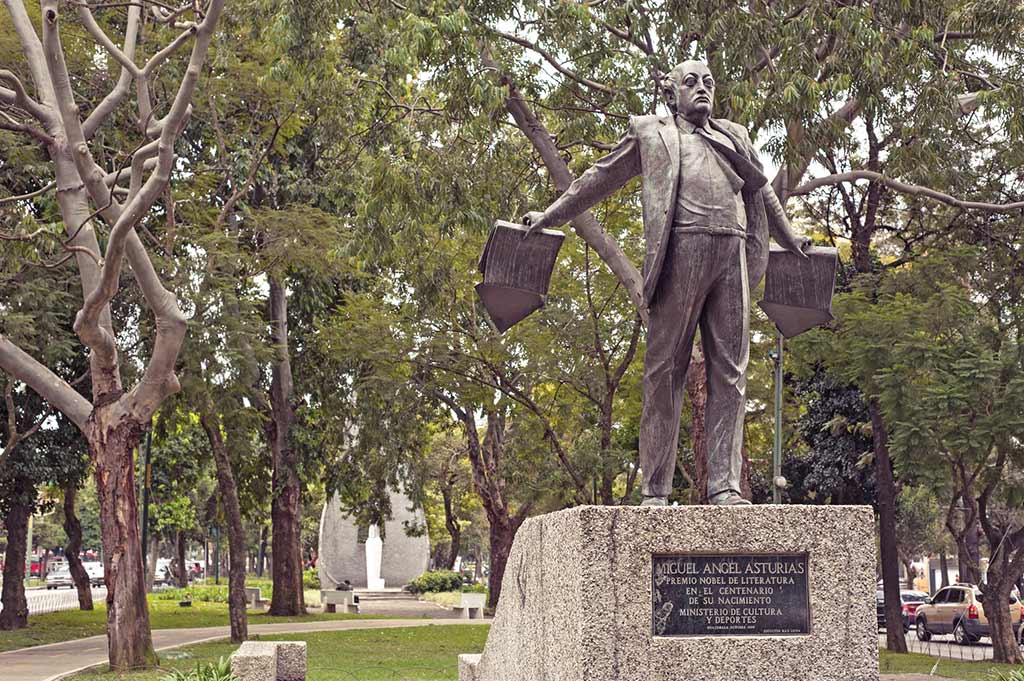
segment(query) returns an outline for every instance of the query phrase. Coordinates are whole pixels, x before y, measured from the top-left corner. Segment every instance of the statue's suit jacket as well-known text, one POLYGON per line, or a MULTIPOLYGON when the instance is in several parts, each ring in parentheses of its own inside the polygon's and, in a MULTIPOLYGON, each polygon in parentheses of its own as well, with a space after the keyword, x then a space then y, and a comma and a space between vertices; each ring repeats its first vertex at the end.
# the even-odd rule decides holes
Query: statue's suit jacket
MULTIPOLYGON (((643 266, 645 304, 650 305, 655 294, 670 237, 679 186, 680 158, 679 132, 672 116, 647 115, 631 117, 628 132, 613 150, 580 176, 544 213, 546 223, 552 226, 564 224, 612 193, 637 174, 642 175, 642 203, 646 253, 643 266)), ((749 287, 753 290, 763 277, 767 267, 769 233, 780 245, 799 252, 799 243, 792 233, 782 207, 761 171, 761 165, 745 128, 726 119, 710 119, 709 126, 730 138, 741 159, 740 163, 733 162, 733 166, 745 181, 743 190, 747 227, 746 251, 749 287)))

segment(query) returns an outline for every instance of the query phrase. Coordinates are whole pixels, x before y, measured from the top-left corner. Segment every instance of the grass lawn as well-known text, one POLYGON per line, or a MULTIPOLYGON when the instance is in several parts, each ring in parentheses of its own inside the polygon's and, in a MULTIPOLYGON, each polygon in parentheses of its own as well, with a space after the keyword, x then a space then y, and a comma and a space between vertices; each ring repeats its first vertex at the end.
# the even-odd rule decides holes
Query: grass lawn
POLYGON ((990 661, 963 661, 937 658, 921 654, 910 653, 906 654, 893 653, 884 649, 880 649, 879 653, 880 673, 885 674, 916 673, 928 675, 935 666, 935 676, 970 681, 983 681, 994 668, 1006 672, 1021 668, 1015 665, 997 664, 990 661))
MULTIPOLYGON (((457 656, 462 653, 481 652, 486 638, 488 625, 447 625, 443 626, 419 626, 395 629, 328 632, 258 637, 262 640, 303 640, 307 642, 309 671, 306 681, 336 681, 340 679, 358 679, 362 681, 432 681, 453 680, 457 679, 457 656)), ((198 663, 208 663, 231 654, 238 646, 225 642, 215 642, 164 652, 161 656, 163 670, 117 674, 100 670, 81 673, 70 678, 76 681, 158 681, 171 669, 191 669, 198 663)))
MULTIPOLYGON (((105 604, 99 601, 93 611, 71 610, 34 616, 30 616, 28 628, 14 631, 0 631, 0 652, 21 648, 105 634, 105 604)), ((227 603, 195 602, 188 608, 179 607, 177 601, 159 600, 150 595, 149 599, 151 623, 153 629, 209 627, 229 624, 227 603)), ((302 617, 271 617, 260 611, 249 611, 249 625, 283 622, 304 622, 337 619, 376 619, 371 616, 360 615, 315 613, 302 617)))

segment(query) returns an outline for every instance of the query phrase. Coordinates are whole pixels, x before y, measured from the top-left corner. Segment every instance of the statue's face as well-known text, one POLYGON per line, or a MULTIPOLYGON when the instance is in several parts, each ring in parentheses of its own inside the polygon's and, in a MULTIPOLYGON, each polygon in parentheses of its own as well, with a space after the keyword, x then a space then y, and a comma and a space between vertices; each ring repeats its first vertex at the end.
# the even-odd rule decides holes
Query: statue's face
POLYGON ((674 101, 677 113, 689 120, 702 120, 710 117, 714 102, 715 82, 707 66, 701 62, 693 61, 688 61, 676 67, 672 73, 671 84, 667 92, 670 104, 674 101))

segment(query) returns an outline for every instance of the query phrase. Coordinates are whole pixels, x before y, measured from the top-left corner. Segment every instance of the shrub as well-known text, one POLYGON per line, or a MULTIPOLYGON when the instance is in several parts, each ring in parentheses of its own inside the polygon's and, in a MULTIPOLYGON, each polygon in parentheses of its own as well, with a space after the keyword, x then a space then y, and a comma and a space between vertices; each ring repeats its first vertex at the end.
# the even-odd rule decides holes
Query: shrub
POLYGON ((321 586, 317 570, 314 569, 310 570, 305 570, 303 573, 303 588, 311 590, 320 590, 321 586))
POLYGON ((461 591, 464 593, 487 593, 487 586, 483 584, 475 583, 463 585, 461 591))
POLYGON ((217 662, 204 665, 197 664, 195 668, 189 671, 176 670, 162 677, 161 681, 233 681, 230 668, 230 661, 222 656, 217 662))
POLYGON ((168 589, 155 593, 154 600, 181 601, 188 600, 199 602, 227 603, 228 599, 228 590, 227 586, 196 586, 196 587, 168 589))
POLYGON ((437 570, 424 573, 410 582, 406 588, 413 593, 445 592, 458 591, 462 589, 463 583, 461 575, 457 572, 446 570, 437 570))
POLYGON ((986 677, 986 681, 1024 681, 1024 669, 1015 669, 1008 671, 1004 671, 992 669, 986 677))

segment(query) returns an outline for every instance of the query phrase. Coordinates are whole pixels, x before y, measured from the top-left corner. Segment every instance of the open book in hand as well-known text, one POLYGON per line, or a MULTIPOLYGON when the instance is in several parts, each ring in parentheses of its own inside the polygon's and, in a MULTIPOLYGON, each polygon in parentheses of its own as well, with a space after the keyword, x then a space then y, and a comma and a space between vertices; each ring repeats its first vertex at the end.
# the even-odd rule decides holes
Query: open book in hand
POLYGON ((479 262, 479 270, 485 279, 475 287, 484 306, 498 330, 502 333, 544 305, 554 264, 564 238, 564 233, 556 230, 540 229, 526 237, 527 226, 499 220, 495 222, 479 262))
POLYGON ((766 272, 764 299, 758 303, 785 338, 790 338, 833 319, 831 307, 837 268, 837 249, 828 247, 813 246, 804 250, 806 259, 773 244, 770 248, 768 267, 766 272))

